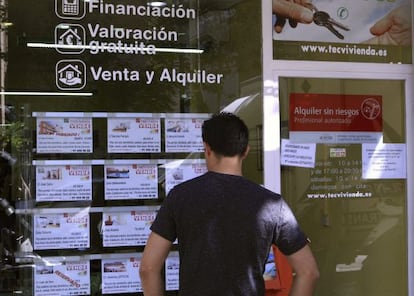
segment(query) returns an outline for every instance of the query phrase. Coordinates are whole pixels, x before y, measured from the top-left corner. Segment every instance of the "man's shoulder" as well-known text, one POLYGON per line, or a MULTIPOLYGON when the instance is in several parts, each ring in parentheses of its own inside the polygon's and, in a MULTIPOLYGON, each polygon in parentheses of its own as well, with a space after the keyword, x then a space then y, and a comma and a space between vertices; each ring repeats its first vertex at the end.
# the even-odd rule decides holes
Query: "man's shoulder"
POLYGON ((274 192, 260 184, 256 183, 251 180, 241 176, 222 174, 208 172, 204 174, 178 184, 171 190, 174 195, 185 195, 186 191, 191 193, 198 192, 201 194, 206 191, 217 191, 216 187, 218 184, 220 188, 222 184, 226 184, 234 190, 238 192, 242 195, 246 195, 264 198, 265 199, 276 201, 282 200, 282 196, 278 193, 274 192))
POLYGON ((256 183, 250 180, 246 179, 245 178, 246 184, 246 186, 255 191, 259 194, 266 197, 279 200, 280 199, 282 198, 281 194, 277 193, 276 192, 269 189, 262 185, 256 183))
POLYGON ((170 193, 173 194, 180 193, 194 190, 207 183, 205 174, 198 176, 188 180, 186 180, 180 183, 175 185, 171 190, 170 193))

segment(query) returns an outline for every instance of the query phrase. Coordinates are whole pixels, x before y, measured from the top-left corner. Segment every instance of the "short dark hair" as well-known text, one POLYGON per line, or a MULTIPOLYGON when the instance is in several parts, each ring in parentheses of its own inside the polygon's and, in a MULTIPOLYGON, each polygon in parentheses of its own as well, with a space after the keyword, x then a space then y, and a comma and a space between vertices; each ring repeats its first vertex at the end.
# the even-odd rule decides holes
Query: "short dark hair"
POLYGON ((222 112, 213 115, 210 119, 204 121, 202 128, 202 140, 207 143, 216 154, 228 157, 237 156, 235 155, 243 156, 247 149, 249 138, 249 133, 246 124, 237 116, 231 113, 226 112, 222 112))

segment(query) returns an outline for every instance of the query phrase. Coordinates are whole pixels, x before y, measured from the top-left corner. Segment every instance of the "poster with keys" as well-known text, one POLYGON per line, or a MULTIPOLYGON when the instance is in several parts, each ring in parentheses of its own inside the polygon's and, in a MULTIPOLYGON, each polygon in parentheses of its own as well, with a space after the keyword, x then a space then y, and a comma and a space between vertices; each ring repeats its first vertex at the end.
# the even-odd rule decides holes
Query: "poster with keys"
POLYGON ((273 59, 289 59, 360 62, 389 63, 412 63, 412 5, 409 0, 359 1, 353 1, 339 0, 335 1, 325 0, 301 1, 306 4, 298 4, 299 1, 287 1, 273 0, 272 19, 273 59), (296 22, 298 26, 290 26, 291 22, 296 22), (287 19, 291 21, 285 23, 287 19))

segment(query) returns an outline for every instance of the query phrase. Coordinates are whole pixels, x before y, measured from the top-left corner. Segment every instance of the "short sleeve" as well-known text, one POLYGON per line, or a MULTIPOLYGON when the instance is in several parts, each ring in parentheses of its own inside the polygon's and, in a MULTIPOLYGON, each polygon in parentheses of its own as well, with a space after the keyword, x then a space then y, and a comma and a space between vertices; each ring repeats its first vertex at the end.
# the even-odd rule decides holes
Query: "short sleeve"
POLYGON ((174 200, 171 190, 170 193, 164 201, 160 208, 155 220, 151 226, 151 230, 169 241, 174 242, 177 237, 175 220, 174 219, 174 210, 173 206, 174 206, 173 200, 174 200))
POLYGON ((274 242, 284 255, 290 255, 296 252, 305 246, 308 242, 307 236, 303 232, 300 227, 292 211, 285 201, 282 201, 280 210, 279 221, 277 231, 278 233, 274 236, 278 239, 274 242))

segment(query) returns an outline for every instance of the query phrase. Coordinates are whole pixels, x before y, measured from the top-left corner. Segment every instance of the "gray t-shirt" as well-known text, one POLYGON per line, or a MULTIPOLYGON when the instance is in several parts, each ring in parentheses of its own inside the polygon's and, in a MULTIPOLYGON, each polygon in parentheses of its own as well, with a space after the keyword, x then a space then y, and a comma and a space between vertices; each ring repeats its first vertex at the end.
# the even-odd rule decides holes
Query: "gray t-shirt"
POLYGON ((208 172, 201 176, 180 184, 172 189, 161 207, 156 219, 151 227, 152 231, 173 242, 178 238, 180 262, 180 290, 179 295, 192 296, 199 296, 264 295, 264 287, 263 274, 265 264, 271 245, 275 244, 284 254, 289 255, 299 250, 307 244, 307 238, 300 229, 292 212, 281 196, 262 187, 240 176, 208 172))

